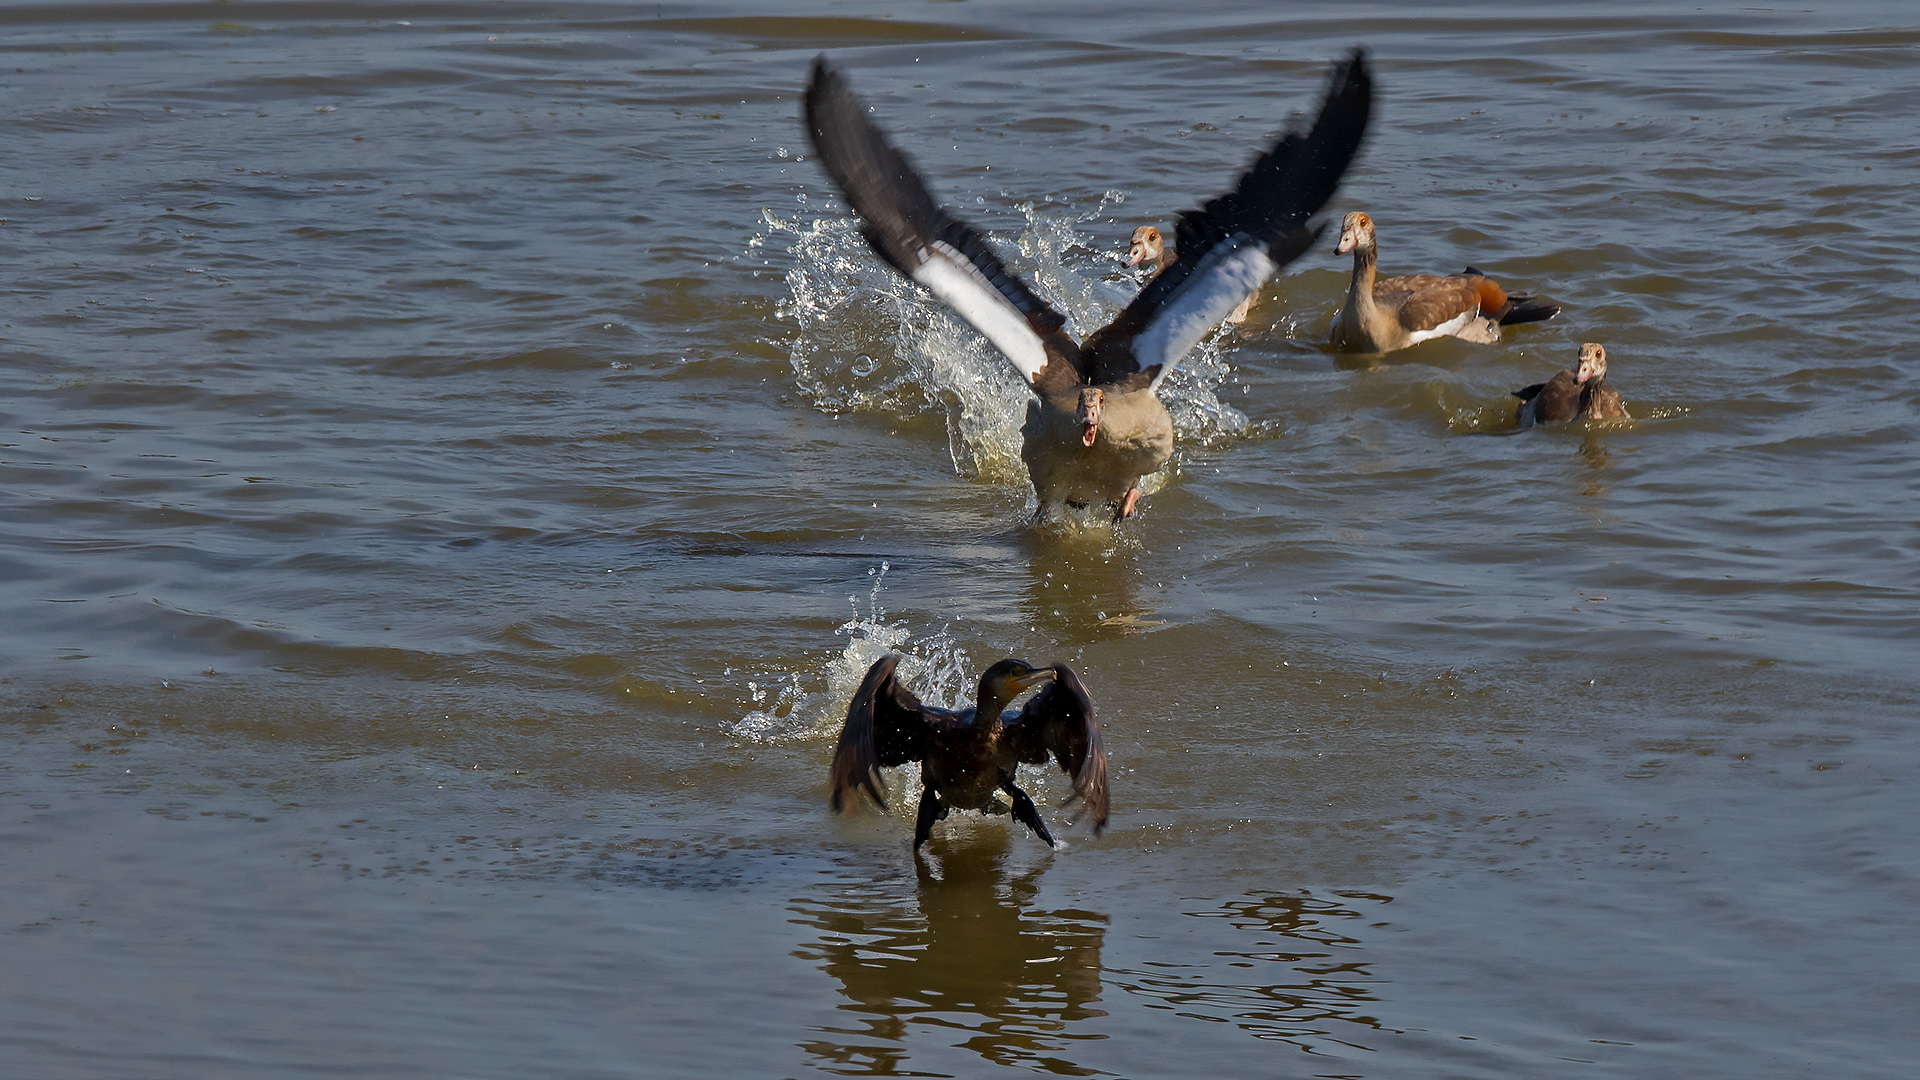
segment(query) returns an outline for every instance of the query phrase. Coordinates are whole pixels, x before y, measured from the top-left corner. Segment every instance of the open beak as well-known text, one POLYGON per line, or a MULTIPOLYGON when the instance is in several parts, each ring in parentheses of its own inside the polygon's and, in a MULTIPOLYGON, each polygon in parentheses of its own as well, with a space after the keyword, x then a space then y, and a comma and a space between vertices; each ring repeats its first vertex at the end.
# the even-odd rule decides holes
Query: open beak
POLYGON ((1082 442, 1084 447, 1092 447, 1096 441, 1101 415, 1101 404, 1097 401, 1083 401, 1079 409, 1077 418, 1082 428, 1082 442))

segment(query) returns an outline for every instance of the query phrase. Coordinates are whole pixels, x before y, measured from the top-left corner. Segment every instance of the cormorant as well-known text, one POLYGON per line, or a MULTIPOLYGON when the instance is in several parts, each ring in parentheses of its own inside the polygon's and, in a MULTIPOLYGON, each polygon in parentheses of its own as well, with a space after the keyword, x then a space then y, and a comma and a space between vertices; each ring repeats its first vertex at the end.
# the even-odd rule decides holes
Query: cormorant
POLYGON ((879 768, 920 761, 922 784, 914 841, 915 851, 927 840, 933 824, 954 808, 1011 814, 1050 846, 1057 846, 1031 798, 1014 782, 1018 763, 1044 764, 1050 755, 1072 779, 1073 792, 1098 834, 1109 816, 1107 762, 1092 700, 1073 671, 1065 666, 1038 668, 1010 657, 991 665, 980 678, 974 707, 955 711, 924 704, 894 678, 899 657, 889 655, 873 664, 852 699, 831 765, 831 799, 834 810, 843 810, 850 791, 862 790, 883 808, 886 804, 879 768), (1006 707, 1021 694, 1037 686, 1041 690, 1016 712, 1006 707), (1011 797, 1011 807, 999 798, 1000 791, 1011 797))

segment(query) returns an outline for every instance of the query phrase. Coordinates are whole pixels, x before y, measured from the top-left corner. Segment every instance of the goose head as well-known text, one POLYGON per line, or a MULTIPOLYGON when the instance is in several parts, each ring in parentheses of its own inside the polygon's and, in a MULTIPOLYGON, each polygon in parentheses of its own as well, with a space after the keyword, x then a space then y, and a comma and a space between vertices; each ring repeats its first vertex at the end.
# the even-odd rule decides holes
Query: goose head
POLYGON ((1605 351, 1601 344, 1588 342, 1580 346, 1578 366, 1576 370, 1576 382, 1580 384, 1603 380, 1607 371, 1607 363, 1605 351))
POLYGON ((1080 390, 1078 405, 1076 411, 1076 421, 1081 427, 1081 440, 1084 447, 1092 447, 1096 439, 1104 405, 1104 391, 1096 387, 1086 387, 1080 390))
POLYGON ((1141 226, 1133 232, 1125 266, 1132 267, 1153 263, 1163 255, 1165 248, 1163 237, 1157 228, 1150 226, 1141 226))
POLYGON ((1375 228, 1370 216, 1363 212, 1350 212, 1344 217, 1336 253, 1343 254, 1359 249, 1370 251, 1375 248, 1375 228))

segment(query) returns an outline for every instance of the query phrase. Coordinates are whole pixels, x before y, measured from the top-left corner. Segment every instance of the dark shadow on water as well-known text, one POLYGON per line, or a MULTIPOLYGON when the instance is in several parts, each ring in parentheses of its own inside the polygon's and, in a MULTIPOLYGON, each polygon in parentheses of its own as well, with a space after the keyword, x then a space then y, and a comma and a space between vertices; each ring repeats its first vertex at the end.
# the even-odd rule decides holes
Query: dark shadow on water
POLYGON ((844 1024, 818 1029, 818 1038, 799 1044, 813 1068, 844 1075, 881 1076, 929 1075, 911 1068, 912 1042, 928 1038, 975 1053, 993 1064, 1067 1076, 1095 1075, 1097 1071, 1074 1064, 1066 1050, 1074 1041, 1101 1037, 1073 1032, 1075 1023, 1100 1016, 1101 956, 1107 917, 1075 909, 1032 910, 1047 863, 1011 876, 1004 870, 1012 839, 1005 831, 992 839, 981 831, 950 843, 936 836, 916 859, 915 875, 839 883, 817 896, 798 898, 791 905, 796 923, 819 930, 819 939, 795 951, 841 984, 844 1024))

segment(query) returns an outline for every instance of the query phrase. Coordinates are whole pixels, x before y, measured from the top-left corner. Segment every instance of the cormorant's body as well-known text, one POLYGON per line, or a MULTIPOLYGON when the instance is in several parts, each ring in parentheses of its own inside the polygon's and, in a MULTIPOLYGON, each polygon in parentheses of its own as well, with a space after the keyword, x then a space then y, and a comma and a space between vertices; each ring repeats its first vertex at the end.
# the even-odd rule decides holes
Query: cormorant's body
POLYGON ((1092 701, 1074 673, 1068 667, 1036 668, 1013 659, 999 661, 981 676, 974 707, 955 711, 923 704, 893 677, 899 657, 887 656, 873 664, 853 698, 831 765, 832 805, 842 810, 849 792, 862 789, 878 804, 886 805, 878 768, 921 762, 922 786, 914 843, 916 849, 928 839, 932 825, 953 809, 1012 814, 1051 847, 1055 842, 1030 797, 1014 781, 1019 763, 1044 764, 1051 756, 1073 779, 1073 797, 1082 803, 1097 833, 1107 823, 1107 765, 1092 701), (1020 711, 1006 709, 1022 692, 1046 684, 1020 711))

